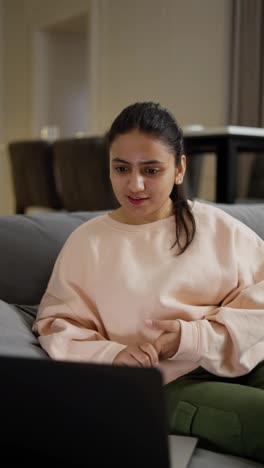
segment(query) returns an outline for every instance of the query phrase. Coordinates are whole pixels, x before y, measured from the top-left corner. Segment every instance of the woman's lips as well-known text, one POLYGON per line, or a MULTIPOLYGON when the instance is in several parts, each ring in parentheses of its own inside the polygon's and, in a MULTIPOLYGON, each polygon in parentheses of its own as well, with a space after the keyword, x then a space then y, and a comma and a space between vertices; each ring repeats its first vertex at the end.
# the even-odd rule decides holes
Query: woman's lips
POLYGON ((129 196, 128 197, 128 198, 131 204, 136 205, 140 205, 149 198, 145 197, 147 198, 142 198, 136 199, 129 196))

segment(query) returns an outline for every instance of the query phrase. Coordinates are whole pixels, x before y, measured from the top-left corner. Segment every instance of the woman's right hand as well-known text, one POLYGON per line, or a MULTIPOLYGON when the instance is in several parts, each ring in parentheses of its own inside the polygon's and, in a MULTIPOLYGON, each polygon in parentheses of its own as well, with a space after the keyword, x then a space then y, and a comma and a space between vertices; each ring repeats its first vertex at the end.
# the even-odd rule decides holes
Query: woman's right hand
POLYGON ((114 359, 113 364, 125 365, 126 366, 148 367, 152 367, 157 365, 159 361, 158 353, 154 347, 151 343, 146 343, 136 346, 127 346, 124 350, 120 351, 114 359))

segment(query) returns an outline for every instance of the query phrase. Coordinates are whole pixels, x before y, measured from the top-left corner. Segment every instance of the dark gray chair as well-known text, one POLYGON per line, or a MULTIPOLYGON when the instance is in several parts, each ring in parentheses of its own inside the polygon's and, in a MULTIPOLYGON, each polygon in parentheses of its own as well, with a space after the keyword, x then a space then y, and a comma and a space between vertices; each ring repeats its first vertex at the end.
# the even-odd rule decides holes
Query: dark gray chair
POLYGON ((53 166, 53 153, 51 144, 42 140, 28 140, 23 141, 13 141, 8 144, 8 153, 10 158, 11 172, 14 190, 17 214, 24 214, 29 207, 43 207, 57 210, 62 207, 61 201, 55 185, 53 166))
POLYGON ((264 200, 264 159, 263 154, 257 154, 254 159, 252 163, 251 169, 251 173, 249 182, 248 193, 248 198, 258 200, 264 200))
POLYGON ((65 211, 74 211, 85 210, 90 211, 112 209, 119 206, 113 193, 109 177, 109 163, 108 148, 106 140, 103 136, 92 136, 94 137, 61 139, 56 141, 53 146, 54 167, 56 183, 65 211))

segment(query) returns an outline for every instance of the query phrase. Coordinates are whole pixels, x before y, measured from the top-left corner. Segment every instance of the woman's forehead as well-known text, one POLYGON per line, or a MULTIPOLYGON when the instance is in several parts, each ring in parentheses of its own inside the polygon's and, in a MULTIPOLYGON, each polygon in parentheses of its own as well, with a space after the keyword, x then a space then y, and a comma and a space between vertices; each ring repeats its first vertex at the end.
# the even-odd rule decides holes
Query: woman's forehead
POLYGON ((151 136, 135 130, 131 132, 117 136, 113 142, 110 149, 110 155, 112 160, 118 158, 124 160, 131 160, 143 163, 147 161, 154 160, 162 162, 166 162, 172 154, 163 142, 160 141, 151 136))

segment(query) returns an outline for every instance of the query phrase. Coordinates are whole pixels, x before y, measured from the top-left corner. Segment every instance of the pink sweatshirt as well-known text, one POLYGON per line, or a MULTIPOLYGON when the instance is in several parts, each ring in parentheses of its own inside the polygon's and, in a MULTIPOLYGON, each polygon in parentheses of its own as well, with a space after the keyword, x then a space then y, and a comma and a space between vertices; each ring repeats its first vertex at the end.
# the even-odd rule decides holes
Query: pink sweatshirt
POLYGON ((237 220, 214 206, 196 201, 192 208, 197 224, 197 231, 193 242, 181 256, 175 256, 176 248, 170 249, 175 241, 175 225, 174 216, 147 224, 139 225, 129 225, 113 220, 107 213, 82 224, 69 237, 59 255, 45 293, 40 304, 33 330, 39 337, 40 344, 52 359, 84 361, 98 363, 112 363, 116 355, 128 345, 154 341, 161 332, 147 328, 143 321, 147 318, 179 320, 181 325, 181 341, 178 351, 171 359, 160 362, 159 367, 166 383, 200 366, 217 375, 233 377, 245 374, 264 359, 264 242, 253 231, 237 220))

